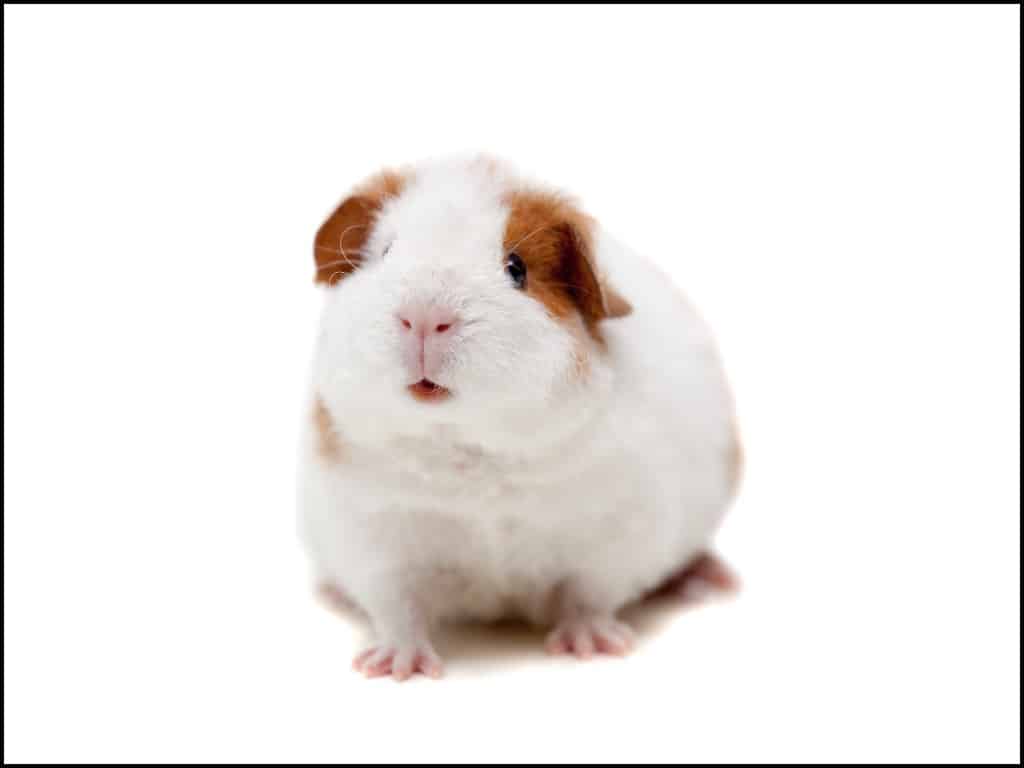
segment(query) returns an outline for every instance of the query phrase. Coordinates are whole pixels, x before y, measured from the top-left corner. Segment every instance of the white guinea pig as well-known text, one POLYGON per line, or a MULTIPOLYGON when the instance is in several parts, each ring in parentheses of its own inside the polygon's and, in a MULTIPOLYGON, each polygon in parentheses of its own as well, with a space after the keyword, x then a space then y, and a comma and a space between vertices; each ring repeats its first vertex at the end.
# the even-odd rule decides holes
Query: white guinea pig
POLYGON ((518 618, 549 627, 547 650, 584 656, 628 651, 632 632, 615 617, 623 606, 665 585, 728 584, 728 571, 709 555, 709 545, 736 488, 741 461, 731 396, 710 333, 664 274, 608 236, 570 198, 524 180, 491 159, 450 159, 378 175, 354 190, 323 223, 315 238, 316 279, 325 289, 321 331, 315 347, 310 405, 300 465, 300 527, 321 587, 358 605, 372 620, 378 644, 356 657, 355 667, 370 676, 442 673, 430 634, 437 621, 518 618))

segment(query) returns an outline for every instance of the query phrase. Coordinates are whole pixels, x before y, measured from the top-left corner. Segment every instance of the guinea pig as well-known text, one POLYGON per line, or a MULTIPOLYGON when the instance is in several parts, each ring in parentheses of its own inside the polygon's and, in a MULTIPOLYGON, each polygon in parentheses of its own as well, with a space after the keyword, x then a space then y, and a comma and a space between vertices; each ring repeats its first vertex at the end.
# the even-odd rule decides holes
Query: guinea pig
POLYGON ((608 235, 571 197, 523 178, 500 162, 478 158, 449 158, 380 173, 354 189, 328 217, 314 237, 315 281, 323 287, 321 326, 315 345, 299 475, 300 532, 320 587, 357 605, 372 621, 377 643, 357 656, 353 667, 369 676, 441 675, 443 665, 430 639, 438 622, 519 619, 550 629, 546 649, 585 658, 598 653, 623 654, 632 646, 632 632, 617 616, 624 606, 656 590, 730 585, 733 577, 709 547, 735 492, 741 468, 732 396, 710 331, 662 272, 608 235))

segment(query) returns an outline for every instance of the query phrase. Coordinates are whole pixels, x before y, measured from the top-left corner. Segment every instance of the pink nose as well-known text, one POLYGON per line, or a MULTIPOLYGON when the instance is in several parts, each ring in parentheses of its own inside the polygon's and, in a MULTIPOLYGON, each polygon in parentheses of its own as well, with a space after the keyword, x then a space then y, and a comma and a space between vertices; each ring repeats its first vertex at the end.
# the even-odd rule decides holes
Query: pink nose
POLYGON ((412 334, 422 338, 435 334, 442 334, 448 332, 458 321, 457 315, 453 311, 443 307, 432 306, 427 308, 405 308, 399 311, 398 316, 399 321, 405 334, 412 334))
POLYGON ((452 336, 451 331, 458 326, 459 318, 454 311, 442 306, 410 307, 401 308, 397 314, 403 359, 412 378, 418 381, 425 378, 429 380, 439 372, 452 336))

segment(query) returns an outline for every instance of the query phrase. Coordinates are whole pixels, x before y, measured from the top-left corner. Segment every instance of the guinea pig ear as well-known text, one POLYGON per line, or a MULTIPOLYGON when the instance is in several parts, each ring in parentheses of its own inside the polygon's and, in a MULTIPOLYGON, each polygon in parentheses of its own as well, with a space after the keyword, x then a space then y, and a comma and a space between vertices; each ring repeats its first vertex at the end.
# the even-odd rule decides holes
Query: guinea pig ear
POLYGON ((404 176, 392 171, 384 171, 361 185, 337 207, 317 231, 314 246, 314 256, 316 267, 315 282, 331 285, 358 268, 363 258, 363 248, 372 231, 378 214, 387 201, 399 195, 404 185, 404 176))
POLYGON ((561 243, 560 264, 553 276, 560 281, 570 296, 588 328, 595 333, 597 322, 604 319, 608 316, 605 294, 605 288, 598 276, 594 261, 590 230, 590 222, 573 212, 568 219, 556 227, 561 243))
POLYGON ((592 237, 594 222, 566 198, 546 191, 519 189, 509 194, 506 199, 509 212, 505 235, 505 252, 516 253, 527 266, 526 292, 545 306, 554 317, 565 317, 577 312, 594 339, 602 339, 598 323, 602 320, 627 315, 631 310, 629 303, 600 276, 595 261, 592 237))
POLYGON ((606 317, 611 318, 618 318, 627 316, 631 314, 633 309, 631 303, 615 290, 606 286, 604 292, 606 311, 606 317))
POLYGON ((600 320, 625 317, 632 313, 632 305, 616 290, 611 286, 606 278, 600 275, 595 265, 591 237, 592 221, 578 214, 569 220, 566 225, 570 234, 563 240, 569 245, 563 254, 565 277, 569 286, 575 286, 574 299, 588 327, 600 320))

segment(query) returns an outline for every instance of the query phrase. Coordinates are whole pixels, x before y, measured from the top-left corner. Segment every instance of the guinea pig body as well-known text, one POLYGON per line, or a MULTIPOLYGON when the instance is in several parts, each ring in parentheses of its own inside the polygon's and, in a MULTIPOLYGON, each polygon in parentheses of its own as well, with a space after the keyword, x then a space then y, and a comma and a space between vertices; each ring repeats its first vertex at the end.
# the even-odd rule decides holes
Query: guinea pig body
POLYGON ((552 628, 547 647, 584 655, 628 650, 630 630, 615 617, 620 608, 657 587, 706 551, 736 488, 740 456, 731 397, 710 332, 662 272, 620 244, 559 194, 524 182, 492 161, 451 160, 374 178, 344 201, 317 234, 317 279, 327 286, 300 467, 300 528, 320 582, 354 601, 372 619, 378 642, 355 660, 367 675, 440 674, 441 664, 429 638, 437 621, 520 618, 552 628))

